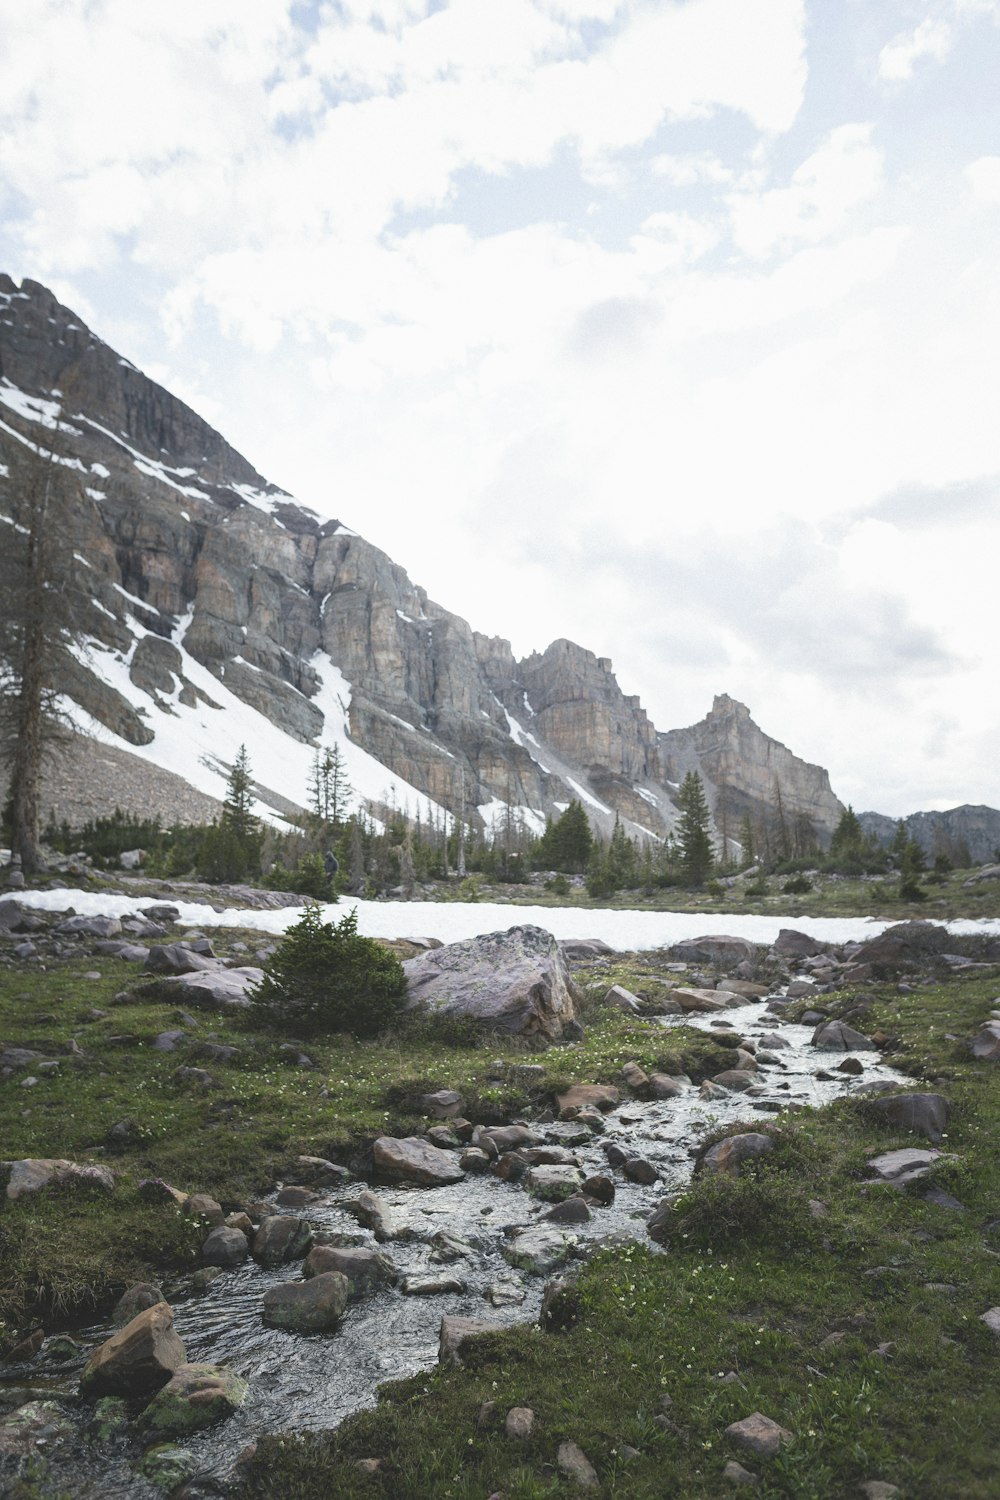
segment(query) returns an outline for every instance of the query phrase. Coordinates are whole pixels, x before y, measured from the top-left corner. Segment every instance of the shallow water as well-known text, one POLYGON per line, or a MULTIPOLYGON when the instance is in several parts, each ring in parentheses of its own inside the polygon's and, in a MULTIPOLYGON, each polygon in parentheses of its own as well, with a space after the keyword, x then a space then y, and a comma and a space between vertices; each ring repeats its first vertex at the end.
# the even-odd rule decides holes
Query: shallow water
MULTIPOLYGON (((261 1297, 268 1286, 299 1277, 297 1263, 266 1272, 252 1262, 219 1276, 203 1296, 183 1284, 165 1287, 190 1362, 225 1362, 251 1383, 245 1405, 224 1424, 184 1441, 207 1485, 223 1478, 242 1449, 262 1433, 327 1429, 376 1400, 378 1385, 435 1365, 441 1317, 446 1313, 487 1319, 499 1326, 536 1319, 545 1282, 558 1271, 536 1276, 512 1269, 501 1253, 509 1228, 533 1223, 547 1209, 519 1186, 471 1174, 456 1185, 432 1189, 378 1187, 377 1192, 414 1236, 381 1245, 402 1274, 442 1269, 463 1278, 465 1291, 436 1296, 405 1296, 393 1288, 350 1306, 338 1331, 305 1337, 264 1327, 260 1317, 261 1297), (432 1260, 431 1238, 440 1228, 470 1243, 475 1254, 443 1265, 432 1260), (522 1301, 496 1307, 487 1299, 488 1288, 499 1285, 522 1301)), ((663 1194, 687 1180, 697 1145, 706 1132, 728 1122, 771 1118, 789 1102, 820 1105, 875 1079, 904 1081, 871 1052, 857 1054, 863 1073, 819 1081, 813 1074, 843 1059, 808 1046, 812 1028, 785 1024, 757 1001, 712 1017, 662 1017, 659 1025, 695 1024, 706 1030, 728 1021, 735 1037, 757 1038, 776 1029, 791 1045, 760 1073, 766 1093, 756 1100, 737 1094, 708 1104, 693 1086, 676 1099, 649 1103, 627 1100, 605 1118, 605 1132, 572 1151, 585 1175, 599 1171, 615 1176, 617 1197, 611 1207, 594 1209, 591 1222, 566 1230, 575 1236, 574 1259, 613 1235, 648 1243, 644 1222, 663 1194), (603 1141, 613 1141, 656 1163, 660 1182, 640 1187, 608 1168, 603 1141)), ((78 1435, 54 1445, 48 1482, 80 1500, 142 1500, 162 1494, 133 1471, 141 1450, 126 1442, 99 1451, 78 1435)), ((40 1355, 20 1368, 9 1368, 0 1382, 0 1403, 6 1407, 27 1399, 56 1397, 75 1421, 86 1422, 90 1408, 74 1397, 80 1369, 89 1353, 114 1330, 104 1324, 73 1333, 85 1347, 83 1356, 63 1365, 47 1365, 40 1355)), ((374 1246, 374 1236, 360 1228, 343 1206, 360 1188, 354 1184, 333 1190, 301 1212, 317 1230, 347 1232, 374 1246)), ((540 1137, 556 1142, 559 1127, 538 1126, 540 1137)))

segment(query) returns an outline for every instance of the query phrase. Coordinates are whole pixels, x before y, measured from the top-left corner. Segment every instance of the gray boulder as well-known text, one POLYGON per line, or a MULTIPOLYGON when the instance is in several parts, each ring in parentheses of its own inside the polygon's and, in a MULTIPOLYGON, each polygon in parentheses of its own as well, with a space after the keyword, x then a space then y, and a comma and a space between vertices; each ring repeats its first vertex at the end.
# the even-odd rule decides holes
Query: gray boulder
POLYGON ((158 991, 179 1005, 221 1010, 247 1008, 250 1003, 250 993, 263 979, 263 970, 251 966, 228 969, 221 968, 216 960, 200 960, 206 967, 200 971, 167 977, 159 981, 158 991))
POLYGON ((775 1143, 773 1137, 759 1132, 748 1132, 730 1136, 712 1145, 701 1160, 697 1169, 730 1176, 739 1176, 742 1163, 770 1153, 774 1148, 775 1143))
POLYGON ((239 1228, 220 1226, 211 1231, 202 1247, 202 1258, 206 1264, 226 1268, 234 1268, 245 1261, 249 1252, 247 1237, 239 1228))
POLYGON ((78 915, 70 917, 58 924, 55 930, 60 934, 80 935, 106 939, 119 935, 123 929, 120 919, 110 916, 92 916, 78 915))
POLYGON ((687 963, 707 963, 730 969, 742 961, 754 959, 754 945, 745 938, 729 935, 708 935, 701 937, 684 940, 669 948, 670 958, 687 963))
POLYGON ((219 966, 218 961, 204 956, 189 947, 175 942, 175 944, 155 945, 150 948, 145 967, 147 972, 171 975, 182 975, 214 969, 219 966))
POLYGON ((576 1242, 575 1237, 555 1228, 540 1224, 521 1231, 503 1247, 501 1253, 510 1264, 531 1274, 546 1274, 568 1258, 576 1242))
POLYGON ((27 1194, 50 1186, 65 1187, 100 1187, 108 1191, 114 1191, 114 1175, 108 1167, 98 1164, 81 1165, 65 1159, 38 1159, 26 1158, 12 1163, 6 1191, 7 1198, 13 1201, 27 1194))
POLYGON ((381 1178, 395 1182, 408 1182, 426 1186, 444 1185, 460 1181, 466 1174, 453 1153, 442 1150, 420 1137, 399 1138, 381 1137, 374 1142, 373 1155, 375 1170, 381 1178))
POLYGON ((984 1025, 973 1041, 971 1049, 973 1057, 979 1060, 1000 1060, 1000 1021, 990 1021, 984 1025))
POLYGON ((821 1050, 848 1052, 855 1052, 863 1050, 877 1050, 875 1043, 869 1038, 851 1027, 841 1020, 821 1022, 816 1028, 811 1039, 811 1044, 821 1050))
POLYGON ((486 1320, 457 1316, 445 1315, 441 1321, 439 1344, 439 1363, 451 1362, 461 1364, 461 1349, 465 1340, 483 1333, 495 1332, 499 1325, 486 1320))
POLYGON ((449 945, 406 961, 403 966, 408 982, 408 1008, 423 1006, 436 1013, 470 1017, 493 1029, 555 1040, 574 1019, 574 1006, 577 995, 561 949, 551 934, 535 926, 522 926, 449 945))
POLYGON ((894 1126, 919 1133, 936 1145, 940 1141, 948 1121, 950 1106, 947 1099, 939 1094, 904 1093, 884 1097, 873 1100, 867 1105, 868 1109, 894 1126))
POLYGON ((885 1153, 871 1159, 867 1165, 876 1178, 893 1186, 902 1187, 911 1182, 928 1176, 938 1160, 942 1159, 944 1153, 935 1149, 905 1148, 885 1153))
POLYGON ((269 1289, 263 1296, 262 1318, 266 1325, 301 1333, 324 1332, 335 1328, 342 1318, 347 1305, 350 1288, 346 1277, 335 1271, 320 1274, 304 1281, 284 1283, 269 1289))
POLYGON ((333 1271, 345 1276, 349 1284, 349 1298, 355 1300, 371 1295, 384 1285, 393 1285, 398 1278, 396 1268, 386 1256, 366 1247, 345 1247, 326 1245, 315 1245, 303 1264, 303 1275, 308 1279, 333 1271))
POLYGON ((271 1215, 263 1219, 253 1240, 252 1251, 253 1259, 266 1268, 272 1268, 292 1260, 302 1258, 311 1247, 312 1233, 310 1226, 299 1218, 288 1215, 271 1215))

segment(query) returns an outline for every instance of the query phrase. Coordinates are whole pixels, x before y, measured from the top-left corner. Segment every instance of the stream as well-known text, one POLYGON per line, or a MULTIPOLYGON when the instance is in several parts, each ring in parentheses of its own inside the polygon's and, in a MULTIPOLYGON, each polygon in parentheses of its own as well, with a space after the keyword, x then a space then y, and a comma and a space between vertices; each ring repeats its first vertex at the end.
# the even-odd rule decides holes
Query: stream
MULTIPOLYGON (((433 1295, 403 1295, 397 1286, 350 1305, 337 1332, 302 1336, 263 1326, 260 1301, 267 1287, 299 1277, 298 1263, 264 1271, 252 1261, 219 1275, 204 1294, 193 1293, 190 1277, 162 1284, 190 1362, 227 1363, 250 1383, 244 1405, 227 1421, 178 1444, 191 1453, 198 1480, 191 1493, 216 1494, 240 1452, 262 1433, 329 1429, 376 1400, 379 1385, 436 1365, 441 1318, 445 1313, 484 1319, 500 1326, 537 1319, 544 1284, 560 1271, 532 1274, 514 1268, 503 1256, 510 1229, 534 1224, 548 1208, 521 1187, 489 1175, 469 1175, 453 1186, 376 1188, 409 1238, 394 1238, 380 1245, 402 1274, 445 1272, 460 1279, 465 1290, 433 1295), (473 1253, 441 1263, 432 1238, 441 1229, 467 1243, 473 1253)), ((569 1148, 585 1175, 600 1172, 613 1176, 617 1190, 613 1206, 594 1208, 589 1223, 558 1227, 570 1241, 567 1267, 609 1241, 627 1239, 650 1245, 644 1223, 662 1196, 687 1181, 699 1142, 708 1131, 731 1122, 773 1118, 788 1103, 821 1105, 875 1080, 905 1082, 872 1051, 856 1054, 862 1073, 817 1079, 815 1072, 833 1068, 844 1058, 809 1046, 813 1027, 785 1023, 759 1000, 726 1010, 723 1023, 733 1036, 755 1040, 775 1030, 791 1045, 773 1054, 779 1061, 761 1065, 759 1098, 737 1093, 708 1103, 692 1084, 677 1098, 652 1102, 626 1100, 604 1117, 605 1131, 569 1148), (650 1187, 634 1184, 608 1165, 603 1143, 613 1142, 654 1163, 661 1179, 650 1187)), ((44 1350, 22 1366, 5 1366, 0 1381, 0 1413, 29 1400, 56 1400, 74 1425, 73 1434, 52 1441, 45 1486, 82 1500, 155 1500, 164 1493, 135 1472, 141 1449, 126 1437, 98 1447, 83 1432, 92 1408, 76 1396, 80 1372, 89 1354, 115 1330, 103 1324, 71 1331, 83 1352, 59 1364, 45 1357, 44 1350)), ((364 1184, 353 1183, 323 1192, 319 1201, 297 1211, 317 1231, 374 1247, 371 1231, 361 1230, 345 1206, 364 1184)), ((556 1123, 536 1125, 540 1143, 566 1145, 575 1127, 556 1123)), ((653 1024, 719 1028, 720 1016, 659 1016, 653 1024)), ((9 1471, 0 1467, 0 1495, 9 1471)))

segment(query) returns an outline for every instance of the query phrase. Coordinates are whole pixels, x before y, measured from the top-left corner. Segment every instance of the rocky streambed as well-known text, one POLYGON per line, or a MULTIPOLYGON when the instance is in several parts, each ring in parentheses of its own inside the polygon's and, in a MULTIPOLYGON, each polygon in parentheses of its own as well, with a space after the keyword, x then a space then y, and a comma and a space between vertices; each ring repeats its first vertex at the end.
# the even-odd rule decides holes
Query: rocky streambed
MULTIPOLYGON (((282 1216, 300 1221, 287 1243, 294 1257, 269 1266, 254 1259, 163 1285, 187 1364, 223 1365, 247 1383, 245 1394, 227 1420, 148 1453, 149 1436, 128 1423, 149 1397, 123 1408, 99 1408, 79 1395, 81 1374, 93 1354, 116 1330, 108 1324, 70 1331, 72 1339, 50 1337, 29 1359, 4 1367, 0 1393, 9 1433, 20 1417, 26 1433, 23 1452, 46 1457, 46 1490, 81 1497, 153 1497, 187 1479, 189 1495, 220 1492, 241 1453, 263 1432, 328 1429, 376 1399, 380 1384, 431 1367, 469 1319, 496 1327, 537 1319, 546 1282, 607 1245, 635 1239, 649 1245, 647 1222, 663 1196, 684 1184, 705 1133, 737 1121, 763 1123, 789 1104, 821 1105, 846 1092, 905 1082, 852 1032, 824 1051, 814 1042, 815 1026, 790 1024, 759 999, 708 1015, 661 1016, 650 1025, 693 1024, 748 1045, 750 1077, 696 1086, 684 1079, 663 1082, 661 1098, 618 1097, 605 1089, 594 1096, 601 1109, 569 1104, 554 1121, 526 1121, 522 1132, 464 1130, 450 1150, 440 1128, 435 1135, 458 1180, 431 1186, 400 1182, 368 1188, 363 1181, 339 1181, 308 1196, 277 1188, 269 1201, 253 1207, 255 1221, 282 1216), (267 1294, 302 1281, 303 1257, 310 1245, 377 1251, 385 1270, 361 1296, 351 1296, 333 1331, 307 1334, 264 1321, 267 1294)), ((648 1095, 650 1089, 625 1068, 626 1080, 648 1095)), ((324 1275, 323 1253, 312 1250, 314 1267, 324 1275)))

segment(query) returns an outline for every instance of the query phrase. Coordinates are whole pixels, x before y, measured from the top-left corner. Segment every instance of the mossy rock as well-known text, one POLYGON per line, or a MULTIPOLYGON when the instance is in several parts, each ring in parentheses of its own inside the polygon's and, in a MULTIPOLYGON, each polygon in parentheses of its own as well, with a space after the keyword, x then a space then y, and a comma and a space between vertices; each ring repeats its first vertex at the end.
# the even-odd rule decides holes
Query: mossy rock
POLYGON ((161 1443, 149 1449, 144 1455, 139 1466, 140 1472, 147 1480, 169 1492, 190 1478, 198 1471, 199 1465, 193 1453, 189 1450, 166 1443, 161 1443))
POLYGON ((226 1367, 209 1364, 188 1364, 180 1367, 139 1416, 137 1427, 143 1435, 162 1439, 186 1436, 226 1419, 241 1405, 248 1391, 247 1382, 226 1367))

